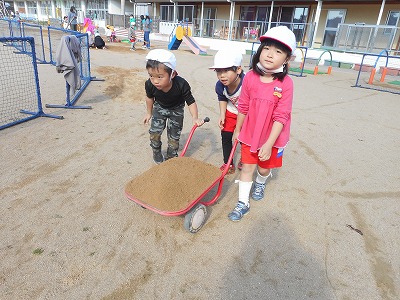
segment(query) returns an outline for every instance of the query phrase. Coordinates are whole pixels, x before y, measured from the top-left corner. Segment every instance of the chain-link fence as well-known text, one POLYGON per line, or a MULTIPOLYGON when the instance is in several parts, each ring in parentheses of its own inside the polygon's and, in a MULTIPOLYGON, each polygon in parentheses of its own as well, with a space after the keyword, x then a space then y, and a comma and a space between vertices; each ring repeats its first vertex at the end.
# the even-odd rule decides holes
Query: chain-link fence
POLYGON ((62 116, 49 115, 43 112, 40 92, 39 79, 36 62, 35 44, 33 37, 0 37, 0 43, 3 45, 0 48, 0 79, 3 84, 0 90, 0 129, 8 127, 39 117, 49 117, 62 119, 62 116))

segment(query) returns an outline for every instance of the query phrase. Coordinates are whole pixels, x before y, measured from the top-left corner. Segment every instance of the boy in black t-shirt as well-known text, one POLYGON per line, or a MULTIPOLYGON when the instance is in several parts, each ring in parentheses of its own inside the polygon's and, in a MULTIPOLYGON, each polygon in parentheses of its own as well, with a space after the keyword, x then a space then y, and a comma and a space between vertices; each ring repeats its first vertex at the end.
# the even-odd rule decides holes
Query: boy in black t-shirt
POLYGON ((164 157, 161 151, 162 142, 161 141, 161 136, 166 126, 167 128, 167 136, 168 140, 167 155, 166 160, 178 156, 179 142, 183 126, 185 102, 187 104, 193 120, 193 125, 201 126, 205 121, 198 118, 198 109, 189 84, 185 79, 177 75, 176 68, 176 59, 173 53, 163 49, 156 49, 149 52, 146 58, 146 68, 150 77, 145 83, 147 113, 143 120, 145 124, 151 123, 149 131, 150 137, 150 145, 153 150, 153 159, 156 164, 160 164, 164 161, 164 157))

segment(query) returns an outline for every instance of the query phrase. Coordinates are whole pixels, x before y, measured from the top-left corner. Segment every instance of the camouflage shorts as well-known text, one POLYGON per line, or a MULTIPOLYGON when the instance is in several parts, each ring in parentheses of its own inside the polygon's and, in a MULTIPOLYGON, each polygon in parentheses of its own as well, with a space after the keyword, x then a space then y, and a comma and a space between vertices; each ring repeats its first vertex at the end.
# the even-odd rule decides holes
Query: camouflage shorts
POLYGON ((155 150, 161 150, 162 143, 161 141, 161 137, 164 130, 167 126, 167 137, 168 141, 167 154, 167 159, 178 156, 179 142, 183 126, 184 115, 184 111, 185 103, 175 108, 171 109, 162 108, 156 101, 153 106, 152 117, 151 122, 151 126, 149 130, 150 138, 150 146, 155 150))

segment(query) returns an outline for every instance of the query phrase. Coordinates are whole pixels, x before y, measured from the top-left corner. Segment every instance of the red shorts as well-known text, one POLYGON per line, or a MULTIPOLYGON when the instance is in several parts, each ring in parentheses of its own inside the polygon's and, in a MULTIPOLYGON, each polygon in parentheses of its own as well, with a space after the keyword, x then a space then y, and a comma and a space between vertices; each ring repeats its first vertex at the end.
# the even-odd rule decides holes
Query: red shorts
POLYGON ((234 132, 236 126, 237 120, 237 115, 226 110, 226 113, 224 127, 222 130, 223 131, 230 132, 234 132))
POLYGON ((247 164, 256 164, 262 168, 266 169, 277 168, 278 168, 282 166, 282 162, 283 152, 284 148, 280 148, 272 147, 272 151, 270 159, 266 161, 260 161, 258 155, 258 153, 250 152, 250 146, 249 146, 245 144, 241 144, 241 159, 242 163, 247 164))

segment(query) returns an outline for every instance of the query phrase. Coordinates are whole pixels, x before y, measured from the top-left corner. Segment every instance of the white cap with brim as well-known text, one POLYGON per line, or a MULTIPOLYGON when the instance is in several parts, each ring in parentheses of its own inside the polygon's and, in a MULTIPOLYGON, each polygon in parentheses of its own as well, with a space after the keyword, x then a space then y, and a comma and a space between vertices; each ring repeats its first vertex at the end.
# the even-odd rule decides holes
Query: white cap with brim
POLYGON ((162 49, 154 49, 149 52, 146 57, 146 61, 149 60, 153 60, 162 63, 168 67, 173 70, 176 70, 176 58, 174 54, 169 51, 162 49))
POLYGON ((214 58, 214 65, 208 68, 211 69, 219 69, 228 68, 236 66, 237 67, 241 66, 242 62, 242 54, 234 50, 229 49, 231 50, 223 49, 225 50, 219 50, 216 54, 214 58))
POLYGON ((284 26, 278 26, 270 29, 263 35, 259 38, 262 43, 265 39, 271 39, 279 42, 283 44, 288 47, 293 55, 296 49, 296 38, 294 34, 288 27, 284 26))

